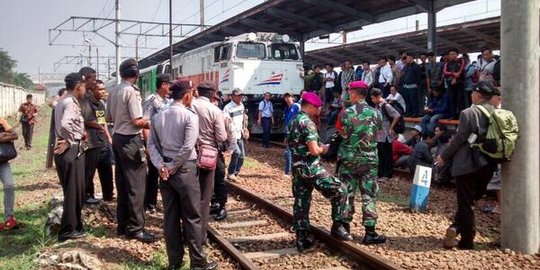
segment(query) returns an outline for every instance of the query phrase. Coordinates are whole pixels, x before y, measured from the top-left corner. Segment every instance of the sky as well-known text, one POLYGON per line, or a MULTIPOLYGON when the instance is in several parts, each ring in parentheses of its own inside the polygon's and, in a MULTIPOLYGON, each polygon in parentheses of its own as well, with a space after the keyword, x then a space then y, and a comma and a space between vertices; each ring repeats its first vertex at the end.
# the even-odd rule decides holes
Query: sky
MULTIPOLYGON (((54 65, 66 56, 88 55, 88 47, 84 40, 89 39, 98 47, 100 56, 114 56, 114 46, 107 41, 91 33, 85 36, 81 33, 62 33, 55 42, 65 44, 75 44, 80 46, 49 46, 49 30, 72 16, 101 17, 114 18, 114 0, 91 0, 87 1, 75 0, 0 0, 0 48, 6 51, 18 62, 17 71, 36 76, 40 70, 43 73, 67 73, 78 69, 81 65, 69 64, 54 65)), ((450 24, 500 15, 500 0, 478 0, 473 2, 439 11, 437 19, 439 25, 450 24)), ((425 29, 427 14, 420 14, 375 25, 365 27, 360 31, 349 33, 348 38, 349 42, 406 32, 415 30, 416 20, 420 22, 420 29, 425 29)), ((121 19, 143 20, 168 22, 168 0, 121 0, 121 19)), ((263 0, 204 0, 206 24, 213 25, 265 1, 263 0)), ((199 23, 199 0, 173 0, 173 23, 199 23)), ((147 46, 151 49, 140 49, 139 56, 144 57, 168 45, 168 38, 140 38, 138 42, 140 47, 147 46)), ((341 42, 340 34, 333 34, 330 39, 305 45, 307 50, 330 45, 328 41, 341 42)), ((131 47, 135 46, 135 37, 122 37, 122 44, 131 47)), ((114 40, 114 27, 112 26, 100 33, 114 40)), ((135 57, 135 48, 122 48, 122 55, 135 57)), ((95 46, 91 54, 95 58, 95 46)))

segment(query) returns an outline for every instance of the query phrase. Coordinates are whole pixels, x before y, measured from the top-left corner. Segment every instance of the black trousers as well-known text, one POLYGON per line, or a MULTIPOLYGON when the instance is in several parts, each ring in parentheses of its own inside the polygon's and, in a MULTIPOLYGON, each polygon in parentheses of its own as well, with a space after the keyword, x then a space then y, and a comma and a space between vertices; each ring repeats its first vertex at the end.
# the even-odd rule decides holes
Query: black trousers
POLYGON ((220 207, 225 207, 226 201, 227 203, 228 189, 225 180, 225 171, 226 169, 225 165, 225 161, 222 153, 220 151, 218 158, 215 172, 214 183, 214 193, 212 199, 211 204, 219 203, 220 207))
POLYGON ((125 136, 127 135, 113 134, 113 150, 115 158, 115 175, 117 192, 118 196, 117 203, 117 220, 118 224, 117 233, 132 235, 139 232, 143 229, 145 224, 144 213, 144 198, 146 182, 147 165, 143 141, 139 135, 135 135, 125 136))
POLYGON ((391 178, 393 175, 393 171, 392 148, 392 143, 390 142, 378 142, 377 146, 379 162, 378 167, 378 177, 386 177, 391 178))
POLYGON ((158 183, 159 177, 159 173, 158 169, 154 166, 152 162, 148 162, 148 173, 146 177, 146 189, 144 203, 145 208, 150 208, 151 206, 155 207, 157 204, 158 183))
POLYGON ((63 212, 61 220, 61 226, 59 236, 65 235, 75 231, 83 231, 83 224, 81 214, 84 202, 84 183, 85 169, 84 162, 85 156, 83 152, 79 150, 78 145, 73 145, 64 152, 64 153, 54 156, 57 172, 63 191, 64 198, 63 205, 63 212))
POLYGON ((458 83, 454 85, 449 84, 448 87, 448 93, 450 104, 450 112, 453 117, 457 117, 461 111, 465 109, 465 106, 464 87, 462 83, 458 83))
POLYGON ((200 201, 201 201, 201 191, 197 176, 197 169, 194 161, 189 161, 166 181, 160 181, 160 187, 164 208, 164 233, 169 265, 181 265, 184 254, 184 241, 188 245, 191 264, 191 267, 200 267, 206 265, 206 256, 203 250, 202 225, 200 201))
POLYGON ((26 147, 31 147, 33 135, 34 126, 33 124, 25 123, 21 123, 22 129, 22 134, 24 138, 25 146, 26 147))
POLYGON ((207 236, 207 232, 209 219, 211 198, 214 190, 215 170, 211 170, 199 169, 199 179, 201 195, 201 203, 200 208, 201 206, 202 228, 202 241, 206 243, 207 236))
POLYGON ((88 149, 85 154, 85 198, 95 198, 94 177, 97 169, 102 189, 103 199, 106 201, 111 201, 113 197, 113 191, 114 187, 113 182, 113 175, 109 146, 105 144, 105 146, 88 149))
POLYGON ((471 248, 474 246, 474 238, 476 233, 475 228, 475 216, 474 211, 475 201, 481 198, 485 192, 487 186, 493 175, 494 169, 493 165, 488 165, 475 172, 466 175, 458 176, 456 179, 456 185, 458 209, 455 215, 454 227, 455 225, 458 231, 461 235, 460 247, 471 248))

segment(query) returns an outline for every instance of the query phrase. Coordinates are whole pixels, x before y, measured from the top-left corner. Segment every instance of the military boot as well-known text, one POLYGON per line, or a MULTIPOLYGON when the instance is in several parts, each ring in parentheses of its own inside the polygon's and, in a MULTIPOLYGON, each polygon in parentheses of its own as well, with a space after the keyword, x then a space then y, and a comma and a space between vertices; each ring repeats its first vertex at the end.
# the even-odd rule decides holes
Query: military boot
POLYGON ((365 226, 366 230, 365 236, 362 243, 367 245, 374 244, 381 244, 386 242, 386 238, 384 235, 380 235, 375 231, 375 227, 366 227, 365 226))
POLYGON ((299 252, 302 252, 312 247, 313 246, 313 242, 307 236, 307 232, 303 230, 300 230, 296 232, 296 246, 299 252))
POLYGON ((210 216, 214 216, 215 215, 220 211, 221 207, 222 206, 218 203, 212 203, 210 207, 210 216))
POLYGON ((338 239, 347 241, 351 241, 354 239, 353 238, 348 232, 342 223, 338 222, 334 222, 331 229, 331 235, 338 239))

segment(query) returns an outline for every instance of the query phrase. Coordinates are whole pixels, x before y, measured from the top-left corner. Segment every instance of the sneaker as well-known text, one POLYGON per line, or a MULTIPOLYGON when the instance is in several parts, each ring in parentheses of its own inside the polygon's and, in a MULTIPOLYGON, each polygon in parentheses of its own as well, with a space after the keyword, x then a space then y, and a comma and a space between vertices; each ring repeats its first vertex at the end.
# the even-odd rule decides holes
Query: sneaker
POLYGON ((3 223, 3 230, 7 230, 18 229, 19 227, 19 225, 16 220, 13 216, 10 216, 5 223, 4 225, 3 223))
POLYGON ((456 239, 457 235, 457 231, 455 227, 449 227, 446 231, 445 237, 443 241, 443 246, 444 248, 451 249, 457 246, 458 244, 457 240, 456 239))
POLYGON ((228 176, 228 180, 232 181, 233 182, 239 181, 238 180, 238 179, 236 175, 233 174, 228 176))

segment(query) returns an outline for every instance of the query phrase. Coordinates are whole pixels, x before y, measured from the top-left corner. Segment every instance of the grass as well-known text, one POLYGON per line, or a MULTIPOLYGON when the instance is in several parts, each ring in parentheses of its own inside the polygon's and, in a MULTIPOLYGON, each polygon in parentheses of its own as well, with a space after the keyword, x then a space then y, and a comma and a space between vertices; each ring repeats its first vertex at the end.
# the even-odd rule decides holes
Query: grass
POLYGON ((409 206, 409 198, 404 196, 387 194, 381 192, 378 196, 377 199, 378 201, 382 201, 388 203, 395 204, 399 206, 409 206))
MULTIPOLYGON (((160 270, 166 268, 168 264, 167 256, 164 247, 154 253, 154 255, 151 261, 147 263, 134 262, 130 262, 123 265, 124 269, 137 270, 160 270)), ((184 264, 181 270, 189 270, 190 268, 189 259, 187 255, 187 250, 184 257, 185 266, 184 264)))

